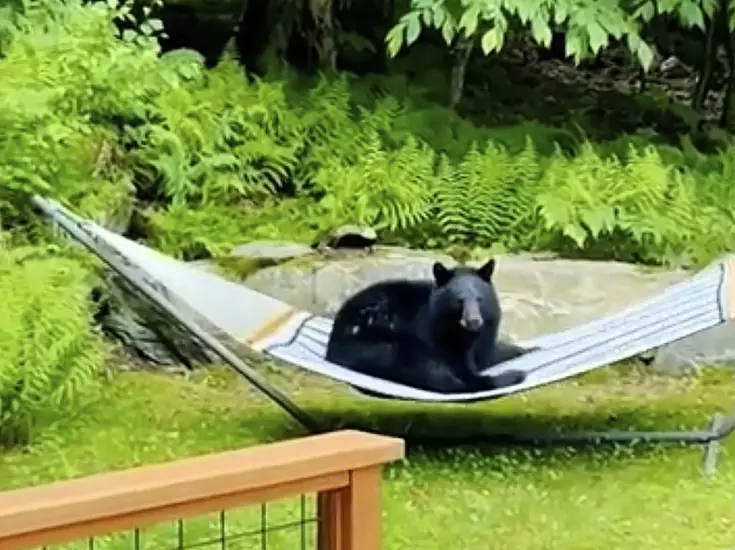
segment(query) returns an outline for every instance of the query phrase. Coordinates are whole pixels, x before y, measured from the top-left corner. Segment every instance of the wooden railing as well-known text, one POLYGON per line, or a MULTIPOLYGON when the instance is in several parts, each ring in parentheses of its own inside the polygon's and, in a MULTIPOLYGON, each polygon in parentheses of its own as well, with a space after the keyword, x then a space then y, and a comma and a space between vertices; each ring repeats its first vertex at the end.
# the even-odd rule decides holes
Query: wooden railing
POLYGON ((354 431, 342 431, 172 462, 0 493, 0 550, 11 550, 41 547, 149 526, 162 522, 186 518, 313 493, 317 494, 317 546, 319 550, 376 550, 380 548, 381 530, 380 482, 383 465, 403 457, 404 447, 403 440, 354 431))

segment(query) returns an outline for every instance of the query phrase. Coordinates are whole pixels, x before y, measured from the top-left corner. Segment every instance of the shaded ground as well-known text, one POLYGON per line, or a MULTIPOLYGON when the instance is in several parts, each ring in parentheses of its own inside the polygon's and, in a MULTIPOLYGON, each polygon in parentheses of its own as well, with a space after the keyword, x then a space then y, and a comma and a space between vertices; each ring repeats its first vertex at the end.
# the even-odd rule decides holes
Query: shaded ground
MULTIPOLYGON (((623 47, 614 47, 604 51, 597 59, 589 60, 577 68, 569 61, 555 58, 526 41, 517 41, 503 50, 502 55, 485 57, 477 52, 468 68, 465 97, 460 110, 475 121, 490 124, 513 124, 525 120, 532 120, 551 125, 579 126, 591 139, 612 139, 623 133, 634 133, 641 129, 648 129, 677 144, 677 135, 687 132, 696 116, 690 105, 697 77, 695 69, 677 60, 672 70, 661 71, 661 58, 647 75, 643 87, 640 72, 623 47)), ((723 93, 714 90, 708 96, 703 114, 705 120, 715 124, 722 106, 723 93)))

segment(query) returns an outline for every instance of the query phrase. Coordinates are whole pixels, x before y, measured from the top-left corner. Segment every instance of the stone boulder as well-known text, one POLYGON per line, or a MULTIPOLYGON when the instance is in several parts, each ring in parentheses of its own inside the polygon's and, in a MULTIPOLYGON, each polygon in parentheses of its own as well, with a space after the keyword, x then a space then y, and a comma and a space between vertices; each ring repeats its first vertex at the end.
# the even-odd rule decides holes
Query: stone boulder
POLYGON ((144 364, 153 365, 158 369, 169 371, 180 371, 211 363, 216 360, 216 355, 201 345, 184 330, 163 314, 158 309, 115 273, 109 272, 96 289, 94 296, 97 306, 96 320, 105 334, 120 342, 127 353, 144 364))
MULTIPOLYGON (((501 333, 514 340, 526 339, 546 333, 559 331, 615 312, 661 291, 668 286, 690 276, 686 271, 647 270, 625 263, 540 258, 529 255, 500 257, 495 279, 505 313, 501 333)), ((455 262, 445 255, 395 248, 380 247, 367 256, 327 260, 301 260, 259 270, 245 279, 248 286, 300 308, 329 316, 333 315, 345 299, 358 290, 376 281, 392 278, 430 278, 432 263, 438 259, 450 264, 455 262)), ((668 372, 678 374, 704 364, 721 363, 735 363, 735 344, 732 325, 723 325, 661 348, 657 351, 654 365, 668 372)))
POLYGON ((310 246, 304 244, 281 241, 263 240, 261 241, 254 241, 235 247, 230 251, 229 256, 251 260, 263 263, 269 262, 276 263, 286 260, 310 256, 316 253, 310 246))

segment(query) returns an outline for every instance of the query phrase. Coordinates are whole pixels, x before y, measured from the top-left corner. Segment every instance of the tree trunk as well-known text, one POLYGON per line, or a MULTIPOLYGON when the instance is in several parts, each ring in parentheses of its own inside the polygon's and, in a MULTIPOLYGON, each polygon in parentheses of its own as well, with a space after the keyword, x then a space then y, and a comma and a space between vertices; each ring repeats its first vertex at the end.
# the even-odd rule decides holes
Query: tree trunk
POLYGON ((309 0, 309 7, 314 25, 313 45, 317 53, 317 65, 321 70, 332 71, 336 70, 337 54, 333 16, 333 5, 332 0, 309 0))
POLYGON ((729 74, 727 79, 726 88, 720 120, 720 126, 728 130, 733 130, 735 127, 735 45, 733 42, 733 35, 730 30, 730 14, 727 0, 723 0, 719 19, 721 27, 720 31, 722 34, 726 55, 729 74))
POLYGON ((451 53, 452 57, 451 78, 449 104, 450 108, 455 108, 459 103, 462 97, 464 89, 466 70, 474 45, 474 40, 462 37, 460 37, 452 49, 451 53))
POLYGON ((279 62, 283 62, 287 57, 287 52, 292 35, 297 26, 299 18, 303 7, 302 0, 271 0, 269 6, 268 21, 272 24, 268 38, 268 46, 265 55, 267 65, 279 62))
POLYGON ((692 107, 696 112, 701 113, 703 109, 708 92, 710 91, 713 71, 719 46, 718 19, 718 12, 716 11, 707 21, 705 49, 704 59, 700 69, 699 76, 692 99, 692 107))

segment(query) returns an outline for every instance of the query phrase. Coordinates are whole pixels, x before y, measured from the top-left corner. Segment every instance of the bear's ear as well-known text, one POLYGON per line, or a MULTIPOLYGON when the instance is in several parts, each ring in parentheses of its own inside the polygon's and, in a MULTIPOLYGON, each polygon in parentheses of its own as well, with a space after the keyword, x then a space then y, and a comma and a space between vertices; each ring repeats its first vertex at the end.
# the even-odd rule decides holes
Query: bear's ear
POLYGON ((476 270, 477 275, 482 279, 486 281, 490 281, 491 280, 495 270, 496 263, 495 259, 490 259, 482 266, 476 270))
POLYGON ((442 286, 446 284, 451 278, 453 274, 452 269, 449 269, 440 262, 435 262, 433 265, 433 274, 436 282, 438 286, 442 286))

